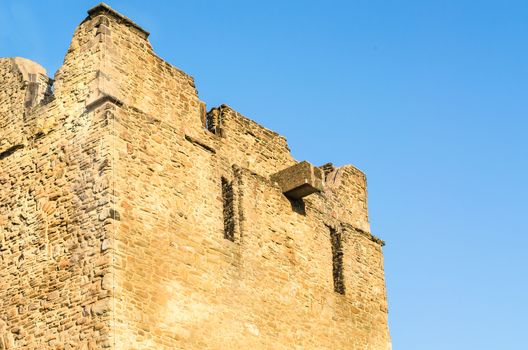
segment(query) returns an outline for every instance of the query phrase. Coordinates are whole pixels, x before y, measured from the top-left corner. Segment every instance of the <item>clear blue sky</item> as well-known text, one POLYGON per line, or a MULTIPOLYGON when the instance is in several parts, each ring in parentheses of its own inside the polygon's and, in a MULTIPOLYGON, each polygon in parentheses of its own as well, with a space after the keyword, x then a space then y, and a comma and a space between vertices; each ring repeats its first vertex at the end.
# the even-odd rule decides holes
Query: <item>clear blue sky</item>
MULTIPOLYGON (((390 312, 390 325, 395 350, 527 350, 528 318, 528 185, 528 1, 505 0, 311 1, 137 1, 108 0, 109 4, 151 32, 150 39, 158 55, 195 77, 201 99, 210 107, 224 103, 287 137, 295 158, 321 164, 330 161, 338 165, 352 163, 367 173, 372 232, 388 242, 384 250, 390 312)), ((40 62, 52 76, 61 64, 73 31, 96 1, 0 1, 0 56, 23 56, 40 62)))

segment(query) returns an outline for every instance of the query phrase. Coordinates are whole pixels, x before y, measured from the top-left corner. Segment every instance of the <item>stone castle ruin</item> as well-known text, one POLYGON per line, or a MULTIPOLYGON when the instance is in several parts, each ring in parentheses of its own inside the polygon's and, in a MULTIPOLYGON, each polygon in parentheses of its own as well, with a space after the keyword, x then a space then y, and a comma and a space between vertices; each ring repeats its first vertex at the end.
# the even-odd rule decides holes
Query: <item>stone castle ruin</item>
POLYGON ((148 40, 149 33, 103 3, 88 11, 88 16, 76 29, 62 65, 52 80, 39 64, 23 58, 0 58, 0 349, 390 349, 381 240, 370 234, 365 175, 352 166, 334 167, 331 163, 318 167, 292 158, 285 138, 253 122, 226 105, 208 110, 198 97, 193 78, 157 57, 148 40))

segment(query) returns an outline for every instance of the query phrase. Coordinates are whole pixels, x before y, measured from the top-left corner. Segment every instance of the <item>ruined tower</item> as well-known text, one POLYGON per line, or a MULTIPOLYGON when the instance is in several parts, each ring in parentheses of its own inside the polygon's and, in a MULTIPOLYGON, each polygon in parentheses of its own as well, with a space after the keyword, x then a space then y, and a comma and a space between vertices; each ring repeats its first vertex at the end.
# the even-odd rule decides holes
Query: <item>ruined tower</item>
POLYGON ((352 166, 334 167, 330 164, 319 167, 292 159, 285 138, 253 122, 226 105, 210 109, 199 99, 192 78, 156 56, 148 40, 148 32, 102 3, 88 11, 88 17, 77 27, 63 64, 52 81, 40 65, 23 58, 0 58, 0 349, 390 349, 381 241, 369 232, 365 175, 352 166))

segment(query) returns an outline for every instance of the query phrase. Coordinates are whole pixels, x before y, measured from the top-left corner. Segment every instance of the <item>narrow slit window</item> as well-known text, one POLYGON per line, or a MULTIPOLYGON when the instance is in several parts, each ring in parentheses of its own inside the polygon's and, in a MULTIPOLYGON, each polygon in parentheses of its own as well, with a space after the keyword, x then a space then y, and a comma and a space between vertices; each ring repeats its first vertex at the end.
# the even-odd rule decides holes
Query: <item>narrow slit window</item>
POLYGON ((221 180, 222 190, 223 212, 224 234, 224 238, 234 242, 235 223, 234 218, 234 198, 233 187, 232 182, 228 181, 226 178, 222 177, 221 180))
POLYGON ((345 287, 343 271, 343 258, 342 237, 341 232, 337 232, 337 230, 330 227, 330 235, 332 251, 333 274, 334 292, 345 295, 345 287))

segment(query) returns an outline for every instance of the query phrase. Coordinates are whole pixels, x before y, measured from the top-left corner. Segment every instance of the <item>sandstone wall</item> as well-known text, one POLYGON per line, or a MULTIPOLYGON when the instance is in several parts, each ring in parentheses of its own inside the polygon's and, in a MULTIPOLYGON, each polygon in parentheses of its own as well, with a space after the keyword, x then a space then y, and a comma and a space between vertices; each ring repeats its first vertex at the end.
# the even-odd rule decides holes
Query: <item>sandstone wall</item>
POLYGON ((89 17, 82 25, 89 34, 97 40, 96 45, 100 47, 100 53, 102 58, 97 66, 95 79, 90 83, 90 93, 88 104, 103 95, 110 95, 127 104, 182 128, 192 128, 203 125, 205 117, 205 108, 198 98, 193 78, 159 58, 154 52, 147 38, 148 33, 123 16, 115 13, 104 7, 97 7, 89 11, 89 17))
POLYGON ((116 324, 118 348, 126 349, 135 344, 144 349, 176 348, 219 349, 224 347, 289 349, 295 346, 301 349, 386 349, 389 341, 387 330, 387 311, 380 241, 333 214, 339 205, 324 195, 313 195, 304 201, 304 213, 300 213, 278 188, 265 177, 231 163, 222 153, 222 141, 189 139, 167 124, 129 108, 124 107, 117 111, 116 126, 118 157, 116 164, 116 191, 122 195, 117 209, 121 215, 116 239, 116 313, 121 321, 116 324), (336 254, 332 248, 331 228, 342 233, 344 295, 334 291, 333 262, 336 254), (225 230, 222 176, 232 185, 234 231, 233 240, 226 238, 225 230))
MULTIPOLYGON (((157 57, 148 41, 148 33, 105 5, 98 5, 77 28, 62 66, 56 74, 53 97, 42 93, 28 106, 22 70, 13 66, 13 60, 0 60, 1 99, 10 105, 0 110, 0 124, 17 126, 9 130, 10 138, 0 139, 0 287, 0 349, 25 348, 114 349, 222 349, 226 348, 287 349, 390 349, 381 241, 369 233, 365 174, 351 166, 336 168, 325 166, 326 190, 299 200, 289 200, 269 178, 273 173, 296 164, 283 137, 261 126, 224 105, 205 113, 205 104, 199 100, 192 78, 157 57)), ((51 83, 42 75, 42 85, 51 83)))
POLYGON ((111 262, 107 248, 107 226, 109 221, 106 216, 109 199, 109 168, 105 159, 110 149, 101 136, 105 134, 106 123, 102 114, 92 111, 76 119, 76 127, 71 129, 52 129, 46 135, 38 134, 31 136, 25 145, 0 159, 0 349, 77 349, 100 348, 109 344, 110 300, 111 284, 104 280, 111 262))
POLYGON ((111 301, 112 285, 109 272, 113 261, 109 246, 112 223, 111 208, 111 150, 108 114, 100 107, 86 108, 86 96, 93 71, 85 67, 93 66, 100 58, 88 49, 83 55, 77 42, 91 43, 80 25, 64 64, 57 76, 56 93, 51 95, 51 80, 45 74, 45 70, 33 61, 17 58, 0 60, 0 302, 0 349, 93 349, 111 346, 111 301))
POLYGON ((263 175, 268 176, 280 170, 296 163, 291 155, 290 150, 284 137, 264 127, 245 117, 228 106, 224 105, 211 109, 208 114, 208 130, 219 137, 214 138, 220 142, 221 152, 228 160, 232 164, 237 164, 249 168, 263 175))

